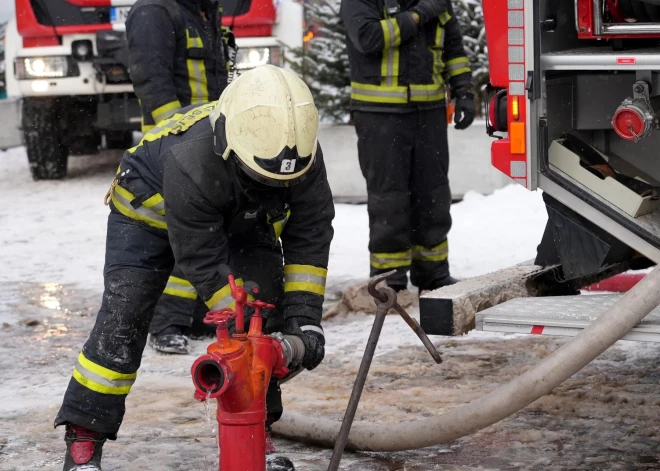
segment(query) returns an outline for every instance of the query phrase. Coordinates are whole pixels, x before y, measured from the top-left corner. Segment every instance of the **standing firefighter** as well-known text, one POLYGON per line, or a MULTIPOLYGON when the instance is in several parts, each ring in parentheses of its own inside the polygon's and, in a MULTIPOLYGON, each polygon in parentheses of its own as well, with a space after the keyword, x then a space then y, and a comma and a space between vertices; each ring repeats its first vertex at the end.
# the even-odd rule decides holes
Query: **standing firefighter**
MULTIPOLYGON (((222 34, 222 10, 215 0, 138 0, 133 7, 126 23, 130 55, 130 68, 131 78, 142 109, 142 131, 146 132, 152 129, 159 123, 172 117, 184 107, 193 104, 201 104, 217 100, 227 85, 227 49, 222 34)), ((203 313, 203 305, 195 290, 176 265, 156 309, 150 329, 151 336, 150 345, 157 350, 168 353, 188 353, 188 339, 184 334, 192 326, 194 312, 203 313)))
POLYGON ((468 60, 465 56, 460 28, 449 3, 443 0, 342 0, 341 15, 347 30, 351 76, 353 117, 358 137, 358 150, 361 169, 367 183, 370 227, 371 276, 397 268, 400 273, 387 282, 396 290, 406 289, 407 271, 411 271, 411 282, 421 290, 428 290, 455 283, 449 273, 447 235, 451 226, 450 208, 451 196, 448 180, 448 152, 445 89, 447 80, 456 99, 456 129, 466 129, 475 117, 474 97, 468 60))
MULTIPOLYGON (((305 345, 305 355, 300 368, 313 369, 323 360, 325 343, 321 320, 334 208, 320 148, 317 144, 318 115, 310 91, 300 79, 274 66, 263 66, 247 72, 228 87, 218 102, 185 109, 145 135, 140 145, 126 152, 110 192, 111 202, 106 249, 105 290, 96 323, 79 357, 54 426, 66 425, 67 451, 64 470, 99 470, 103 441, 116 438, 125 410, 125 399, 135 381, 154 308, 176 261, 208 307, 215 310, 233 306, 227 275, 259 284, 259 298, 278 307, 267 315, 266 331, 299 336, 305 345)), ((267 401, 269 422, 279 419, 282 410, 272 409, 272 397, 280 391, 275 381, 267 401)))

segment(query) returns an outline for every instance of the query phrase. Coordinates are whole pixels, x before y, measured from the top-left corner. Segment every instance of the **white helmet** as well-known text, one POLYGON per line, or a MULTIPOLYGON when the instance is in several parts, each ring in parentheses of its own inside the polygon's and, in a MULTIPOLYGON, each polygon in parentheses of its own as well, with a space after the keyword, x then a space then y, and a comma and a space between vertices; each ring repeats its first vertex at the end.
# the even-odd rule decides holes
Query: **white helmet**
POLYGON ((253 179, 271 186, 289 186, 301 181, 313 164, 317 148, 318 114, 310 90, 304 82, 292 73, 271 65, 263 65, 243 74, 226 88, 210 117, 215 137, 215 151, 226 160, 234 153, 241 168, 253 179))

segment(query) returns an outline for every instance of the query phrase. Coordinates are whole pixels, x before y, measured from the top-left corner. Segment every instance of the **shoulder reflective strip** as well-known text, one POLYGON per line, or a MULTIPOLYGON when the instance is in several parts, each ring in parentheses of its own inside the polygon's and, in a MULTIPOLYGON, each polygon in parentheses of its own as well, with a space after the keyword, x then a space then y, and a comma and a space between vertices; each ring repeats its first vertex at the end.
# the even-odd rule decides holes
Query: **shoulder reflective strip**
POLYGON ((448 256, 448 241, 445 241, 440 244, 434 247, 429 248, 422 246, 416 245, 413 249, 413 259, 418 261, 441 262, 447 260, 448 256))
POLYGON ((310 274, 322 277, 326 277, 328 271, 327 269, 310 265, 290 264, 284 266, 284 274, 310 274))
POLYGON ((133 153, 140 147, 146 143, 155 141, 163 137, 173 134, 178 134, 184 132, 196 123, 209 116, 217 104, 217 100, 193 109, 184 114, 177 114, 160 124, 149 132, 145 134, 138 145, 128 150, 129 153, 133 153))
POLYGON ((142 124, 141 127, 141 131, 142 133, 146 133, 154 129, 155 125, 148 124, 142 124))
MULTIPOLYGON (((229 285, 226 286, 215 292, 213 296, 208 300, 206 301, 206 305, 212 310, 220 310, 226 308, 235 308, 235 302, 231 294, 231 289, 229 285)), ((243 286, 243 280, 239 278, 235 280, 237 286, 243 286)))
POLYGON ((130 203, 135 198, 132 194, 123 188, 117 185, 112 195, 112 201, 118 211, 130 218, 140 221, 157 228, 166 230, 167 226, 165 217, 153 211, 142 206, 137 208, 133 208, 130 203))
POLYGON ((307 331, 317 332, 324 336, 324 330, 319 326, 310 325, 306 325, 299 328, 304 332, 307 331))
POLYGON ((157 213, 161 215, 165 215, 165 204, 162 195, 157 193, 143 202, 143 206, 144 206, 152 211, 157 213))
MULTIPOLYGON (((191 91, 191 104, 199 104, 207 102, 209 98, 205 64, 203 59, 193 59, 189 58, 187 61, 189 80, 189 84, 191 91)), ((190 30, 186 30, 187 40, 187 45, 188 49, 193 48, 203 48, 203 43, 201 37, 190 37, 190 30)))
POLYGON ((184 279, 172 276, 170 276, 167 283, 164 293, 168 295, 182 298, 196 300, 197 298, 197 293, 195 289, 190 282, 184 279))
POLYGON ((154 120, 157 123, 161 122, 161 121, 170 117, 180 110, 182 106, 179 100, 171 102, 157 108, 151 113, 154 120))

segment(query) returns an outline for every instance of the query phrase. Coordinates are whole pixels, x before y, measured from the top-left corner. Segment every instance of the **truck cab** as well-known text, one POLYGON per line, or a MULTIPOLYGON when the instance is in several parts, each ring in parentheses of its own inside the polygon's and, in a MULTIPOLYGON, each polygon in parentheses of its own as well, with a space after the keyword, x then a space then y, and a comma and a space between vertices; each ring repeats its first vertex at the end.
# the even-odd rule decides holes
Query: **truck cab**
MULTIPOLYGON (((11 136, 0 135, 0 148, 17 145, 17 134, 25 145, 32 175, 35 180, 58 179, 65 177, 69 155, 93 155, 103 148, 125 149, 131 146, 134 132, 141 128, 140 108, 130 80, 125 21, 135 0, 16 0, 16 18, 8 24, 6 41, 7 91, 10 99, 3 103, 0 116, 8 116, 11 136)), ((237 73, 265 63, 284 65, 284 55, 288 49, 302 46, 303 13, 301 3, 291 0, 222 0, 224 26, 234 30, 238 48, 233 55, 237 73)))

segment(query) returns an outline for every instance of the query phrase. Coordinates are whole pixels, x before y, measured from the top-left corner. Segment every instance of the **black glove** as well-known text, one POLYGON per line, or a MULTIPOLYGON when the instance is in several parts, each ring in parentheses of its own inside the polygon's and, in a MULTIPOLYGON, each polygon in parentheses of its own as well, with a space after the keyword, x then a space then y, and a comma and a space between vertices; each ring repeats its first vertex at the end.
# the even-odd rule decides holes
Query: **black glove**
POLYGON ((463 130, 469 127, 472 123, 476 115, 476 107, 474 99, 474 95, 472 92, 463 90, 463 91, 460 90, 456 92, 455 110, 454 115, 455 128, 459 130, 463 130))
POLYGON ((322 361, 324 357, 325 338, 320 323, 312 319, 305 317, 293 317, 286 319, 283 334, 298 336, 302 340, 305 346, 305 353, 302 362, 302 366, 310 371, 317 367, 322 361))
POLYGON ((445 0, 421 0, 410 10, 417 13, 420 17, 420 24, 423 24, 432 20, 438 17, 439 15, 448 10, 447 5, 445 0))

